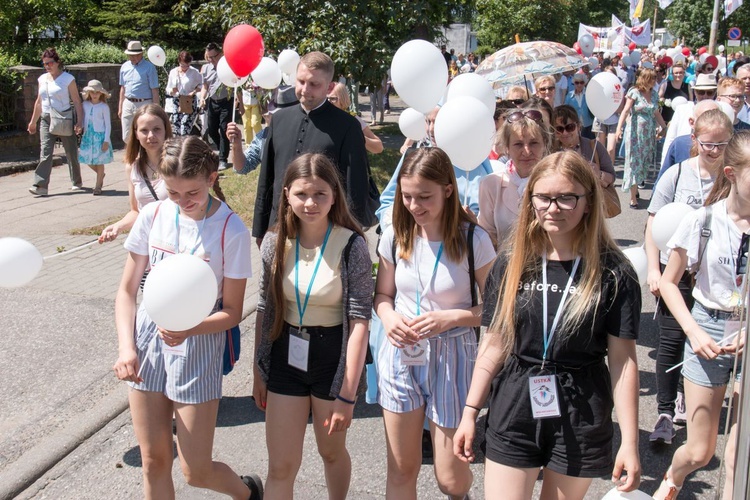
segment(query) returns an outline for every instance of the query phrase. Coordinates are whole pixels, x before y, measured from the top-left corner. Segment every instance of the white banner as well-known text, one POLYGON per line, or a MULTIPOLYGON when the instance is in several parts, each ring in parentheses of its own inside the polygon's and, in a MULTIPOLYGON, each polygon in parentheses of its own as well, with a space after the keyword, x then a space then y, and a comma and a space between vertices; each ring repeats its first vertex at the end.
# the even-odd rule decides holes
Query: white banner
POLYGON ((617 52, 621 51, 624 44, 624 26, 612 27, 600 27, 588 26, 583 24, 579 24, 578 39, 585 34, 591 34, 595 41, 595 45, 594 52, 610 51, 617 52), (610 39, 610 34, 616 35, 610 39))
POLYGON ((738 8, 742 5, 743 1, 744 0, 724 0, 725 16, 726 17, 727 17, 738 8))

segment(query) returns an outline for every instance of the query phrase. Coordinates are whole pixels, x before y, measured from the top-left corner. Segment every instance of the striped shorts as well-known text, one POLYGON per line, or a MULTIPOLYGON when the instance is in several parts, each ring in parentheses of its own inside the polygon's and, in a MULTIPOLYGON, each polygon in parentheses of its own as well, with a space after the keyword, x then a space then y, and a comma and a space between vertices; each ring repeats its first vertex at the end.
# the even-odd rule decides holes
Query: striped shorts
POLYGON ((469 388, 477 354, 477 341, 473 330, 461 327, 462 333, 454 334, 448 333, 429 339, 429 348, 427 354, 427 364, 423 366, 409 366, 401 363, 401 350, 384 338, 377 357, 378 385, 378 402, 383 409, 395 413, 406 413, 424 406, 426 416, 438 426, 446 428, 455 428, 459 425, 469 388))
POLYGON ((198 404, 221 398, 222 392, 222 375, 223 355, 226 339, 226 332, 193 336, 186 338, 186 356, 162 353, 164 344, 158 334, 157 327, 146 312, 142 304, 136 318, 136 346, 140 368, 140 375, 143 380, 139 385, 128 381, 129 386, 137 390, 162 393, 171 401, 186 404, 198 404))

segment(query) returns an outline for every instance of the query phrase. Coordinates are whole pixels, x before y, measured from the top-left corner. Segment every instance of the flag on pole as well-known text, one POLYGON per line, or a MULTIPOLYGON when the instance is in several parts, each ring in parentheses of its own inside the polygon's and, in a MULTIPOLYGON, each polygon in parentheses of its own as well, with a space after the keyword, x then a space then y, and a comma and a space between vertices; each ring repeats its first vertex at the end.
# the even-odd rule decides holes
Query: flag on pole
MULTIPOLYGON (((630 16, 631 20, 634 19, 638 19, 642 16, 645 0, 630 0, 630 16)), ((730 1, 732 0, 727 0, 730 1)))
POLYGON ((673 2, 675 0, 659 0, 659 5, 661 9, 665 9, 670 6, 673 2))
POLYGON ((726 17, 727 17, 738 8, 742 5, 743 1, 744 0, 724 0, 725 16, 726 17))

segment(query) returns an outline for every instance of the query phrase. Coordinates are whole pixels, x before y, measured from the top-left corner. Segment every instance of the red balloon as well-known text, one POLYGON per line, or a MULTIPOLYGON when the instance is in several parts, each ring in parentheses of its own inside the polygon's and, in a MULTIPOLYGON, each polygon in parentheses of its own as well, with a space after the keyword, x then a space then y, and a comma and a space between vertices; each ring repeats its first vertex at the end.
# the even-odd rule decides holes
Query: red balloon
POLYGON ((622 59, 623 55, 623 53, 621 52, 619 52, 616 54, 618 58, 622 59))
POLYGON ((682 49, 682 53, 685 57, 689 57, 691 53, 690 49, 691 48, 685 47, 682 49))
POLYGON ((633 51, 634 50, 635 50, 637 46, 635 42, 631 42, 628 46, 629 50, 633 51))
POLYGON ((223 49, 226 60, 235 75, 242 78, 250 74, 259 64, 264 54, 264 45, 262 37, 255 27, 245 24, 241 24, 232 28, 225 37, 223 49))
POLYGON ((697 53, 699 56, 708 51, 707 50, 707 49, 704 45, 704 47, 699 48, 697 53))
POLYGON ((712 68, 716 69, 718 65, 718 60, 715 55, 711 55, 706 58, 705 63, 706 65, 710 65, 712 68))
POLYGON ((573 46, 572 46, 575 51, 579 54, 582 54, 582 50, 580 46, 579 42, 574 42, 573 46))

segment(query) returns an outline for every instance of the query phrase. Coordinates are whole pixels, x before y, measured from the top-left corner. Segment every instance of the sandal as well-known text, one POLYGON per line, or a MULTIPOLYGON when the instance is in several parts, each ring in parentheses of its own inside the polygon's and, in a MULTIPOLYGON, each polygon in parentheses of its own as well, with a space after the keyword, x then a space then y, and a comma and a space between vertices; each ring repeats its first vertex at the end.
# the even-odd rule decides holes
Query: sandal
POLYGON ((663 480, 660 485, 658 490, 655 492, 653 498, 661 500, 676 500, 677 497, 682 487, 674 484, 668 477, 668 476, 671 471, 671 466, 665 474, 663 480), (665 496, 657 496, 661 491, 666 491, 665 496))
POLYGON ((258 475, 251 473, 250 475, 242 476, 241 475, 241 479, 245 485, 247 485, 250 490, 251 494, 249 500, 262 500, 264 492, 263 491, 263 484, 261 479, 258 475))
POLYGON ((101 195, 102 193, 102 189, 98 187, 95 187, 93 190, 93 195, 96 196, 101 195))
POLYGON ((636 209, 638 208, 638 204, 636 201, 635 203, 630 203, 629 206, 631 209, 636 209))

